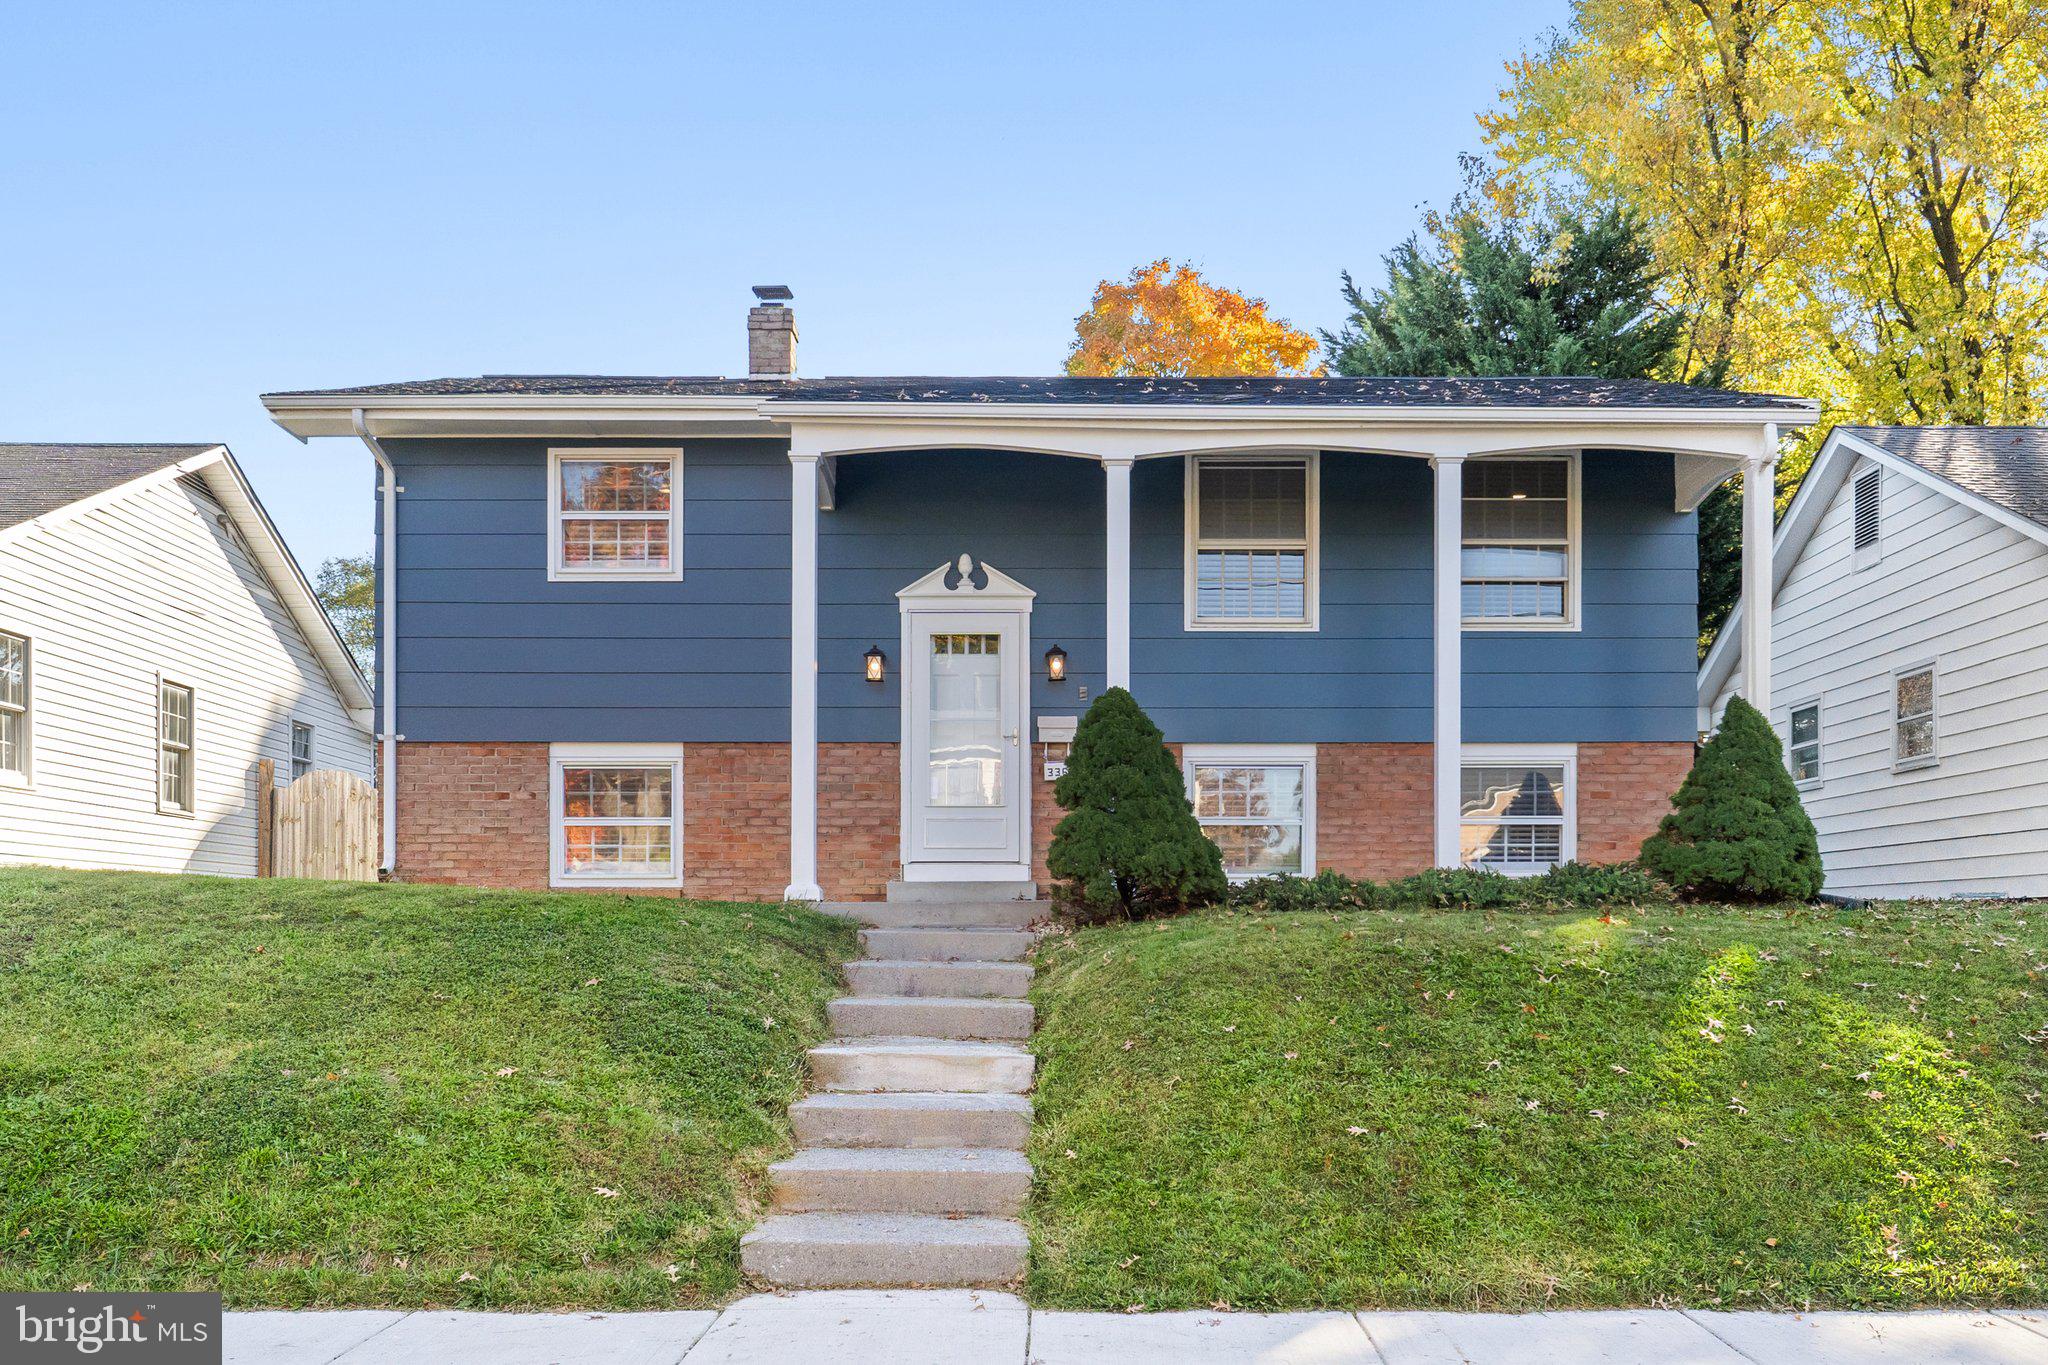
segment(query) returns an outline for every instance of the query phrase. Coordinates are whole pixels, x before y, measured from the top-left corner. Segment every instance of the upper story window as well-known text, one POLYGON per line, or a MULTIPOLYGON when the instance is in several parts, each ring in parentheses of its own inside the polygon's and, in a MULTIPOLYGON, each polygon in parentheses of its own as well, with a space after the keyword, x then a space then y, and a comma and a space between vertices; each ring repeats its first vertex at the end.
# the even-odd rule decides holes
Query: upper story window
POLYGON ((1935 666, 1929 663, 1898 672, 1893 676, 1894 706, 1894 768, 1901 769, 1930 765, 1937 761, 1935 666))
POLYGON ((191 687, 168 681, 159 681, 159 809, 165 812, 190 815, 195 811, 196 748, 194 691, 191 687))
POLYGON ((29 640, 24 636, 0 631, 0 784, 25 785, 30 779, 31 676, 29 640))
POLYGON ((681 577, 681 536, 676 511, 681 495, 682 452, 676 450, 550 450, 550 577, 556 579, 677 579, 681 577))
POLYGON ((1239 746, 1187 746, 1182 753, 1188 795, 1204 833, 1219 846, 1226 872, 1234 881, 1276 874, 1312 875, 1315 869, 1314 838, 1314 745, 1251 748, 1239 746))
POLYGON ((314 729, 309 723, 293 721, 291 728, 290 778, 294 781, 312 771, 314 766, 314 729))
POLYGON ((1822 776, 1821 709, 1818 700, 1792 706, 1789 713, 1787 752, 1788 765, 1797 784, 1819 783, 1822 776))
POLYGON ((1577 618, 1578 500, 1579 466, 1575 456, 1469 460, 1463 470, 1462 613, 1467 626, 1520 628, 1573 626, 1577 618))
POLYGON ((1189 628, 1260 629, 1314 629, 1317 605, 1318 459, 1308 455, 1284 457, 1226 456, 1190 457, 1188 469, 1186 623, 1189 628))
POLYGON ((1515 875, 1537 874, 1576 857, 1576 749, 1568 745, 1516 751, 1494 751, 1481 746, 1467 746, 1461 768, 1461 853, 1465 865, 1515 875))
POLYGON ((1880 468, 1872 467, 1856 476, 1853 487, 1853 536, 1852 567, 1860 569, 1876 561, 1881 555, 1882 477, 1880 468))

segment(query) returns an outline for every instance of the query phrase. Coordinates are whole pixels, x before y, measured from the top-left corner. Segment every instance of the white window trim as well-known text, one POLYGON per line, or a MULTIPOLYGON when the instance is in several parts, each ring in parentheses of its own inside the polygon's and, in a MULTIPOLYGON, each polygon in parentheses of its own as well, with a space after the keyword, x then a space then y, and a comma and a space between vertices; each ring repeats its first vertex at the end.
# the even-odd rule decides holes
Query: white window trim
POLYGON ((1797 711, 1812 708, 1816 714, 1816 732, 1814 745, 1820 776, 1800 780, 1794 771, 1794 786, 1802 791, 1818 788, 1824 784, 1828 769, 1826 754, 1826 715, 1821 696, 1815 695, 1792 702, 1786 708, 1783 734, 1786 760, 1788 771, 1792 770, 1793 733, 1792 720, 1797 711))
POLYGON ((295 742, 297 733, 302 728, 308 736, 307 754, 307 773, 313 772, 317 766, 317 728, 313 723, 294 718, 288 719, 287 769, 288 781, 295 781, 299 775, 293 771, 298 761, 295 742))
POLYGON ((21 640, 23 657, 23 731, 21 755, 22 766, 18 769, 0 769, 0 787, 23 789, 32 789, 34 784, 34 757, 36 693, 34 640, 26 631, 0 626, 0 632, 21 640))
POLYGON ((1184 456, 1184 629, 1191 632, 1315 632, 1319 629, 1320 569, 1320 453, 1316 451, 1261 451, 1244 452, 1214 451, 1184 456), (1304 617, 1300 620, 1202 618, 1197 615, 1199 468, 1205 462, 1236 464, 1268 462, 1306 465, 1304 573, 1304 617))
POLYGON ((199 768, 200 732, 197 695, 198 688, 176 677, 157 672, 155 676, 154 700, 156 720, 155 802, 158 813, 175 818, 196 819, 199 800, 199 768), (190 739, 186 749, 190 762, 189 806, 181 808, 165 804, 163 797, 166 713, 163 703, 163 692, 166 687, 176 687, 186 691, 190 699, 190 739))
POLYGON ((662 743, 556 743, 550 745, 549 797, 550 887, 566 889, 597 887, 644 889, 679 889, 683 883, 685 865, 684 834, 684 745, 662 743), (564 870, 566 849, 562 776, 565 766, 598 766, 653 767, 666 765, 672 768, 671 848, 674 871, 669 878, 651 878, 634 875, 570 874, 564 870))
MULTIPOLYGON (((1460 750, 1460 785, 1462 794, 1462 769, 1468 766, 1561 766, 1564 770, 1567 799, 1564 803, 1560 840, 1560 865, 1576 861, 1580 790, 1577 766, 1578 755, 1576 743, 1556 744, 1466 744, 1460 750)), ((1529 868, 1497 869, 1510 876, 1539 876, 1543 869, 1529 868)), ((1524 823, 1508 819, 1504 821, 1474 821, 1470 823, 1524 823)), ((1460 827, 1467 823, 1463 815, 1461 794, 1460 827)))
MULTIPOLYGON (((1185 794, 1192 803, 1194 796, 1194 769, 1198 766, 1300 766, 1303 770, 1302 877, 1314 876, 1319 866, 1316 860, 1317 793, 1316 778, 1316 746, 1312 744, 1284 745, 1203 744, 1182 746, 1182 764, 1185 794)), ((1234 872, 1227 874, 1232 882, 1243 882, 1264 874, 1249 872, 1234 872)))
POLYGON ((1936 660, 1927 659, 1894 668, 1889 674, 1886 704, 1893 772, 1908 772, 1935 766, 1940 762, 1942 743, 1939 700, 1940 676, 1936 660), (1898 683, 1900 678, 1926 672, 1930 678, 1928 719, 1933 732, 1933 746, 1929 754, 1911 758, 1901 758, 1899 751, 1899 726, 1903 718, 1898 713, 1898 683))
MULTIPOLYGON (((680 581, 683 576, 683 548, 684 450, 680 447, 551 447, 548 451, 547 503, 548 581, 595 582, 615 581, 646 582, 680 581), (668 461, 671 466, 669 524, 670 565, 663 569, 569 569, 562 564, 562 531, 564 518, 573 515, 563 512, 561 468, 563 460, 668 461)), ((652 519, 659 514, 646 514, 639 519, 652 519)))
POLYGON ((1852 572, 1860 572, 1878 564, 1883 558, 1884 537, 1883 530, 1883 513, 1885 498, 1883 466, 1874 461, 1866 461, 1853 470, 1849 482, 1849 508, 1852 572), (1855 542, 1857 523, 1856 490, 1862 479, 1872 475, 1877 476, 1877 528, 1875 537, 1870 545, 1858 547, 1855 542))
MULTIPOLYGON (((1567 501, 1567 570, 1564 619, 1556 620, 1463 617, 1461 624, 1465 632, 1576 632, 1582 630, 1583 538, 1582 451, 1556 453, 1507 453, 1469 458, 1463 463, 1466 471, 1488 460, 1524 462, 1565 462, 1568 468, 1567 501)), ((1462 533, 1464 496, 1460 495, 1460 587, 1462 595, 1462 550, 1467 542, 1462 533)))

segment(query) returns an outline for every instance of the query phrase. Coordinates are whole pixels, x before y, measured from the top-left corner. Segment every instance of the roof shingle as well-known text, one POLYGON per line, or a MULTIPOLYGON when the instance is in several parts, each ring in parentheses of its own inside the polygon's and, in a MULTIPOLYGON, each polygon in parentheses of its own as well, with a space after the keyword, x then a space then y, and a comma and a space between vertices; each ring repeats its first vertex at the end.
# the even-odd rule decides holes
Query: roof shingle
POLYGON ((2048 428, 2007 426, 1949 427, 1846 426, 1839 429, 2022 517, 2048 527, 2048 428))
POLYGON ((1807 400, 1781 395, 1747 393, 1674 383, 1582 377, 1182 378, 1122 377, 835 377, 789 380, 753 380, 692 376, 488 375, 267 394, 265 398, 458 396, 651 397, 742 397, 840 403, 1076 403, 1273 405, 1548 407, 1639 407, 1713 409, 1810 406, 1807 400))
POLYGON ((217 444, 76 444, 0 443, 0 529, 16 525, 184 460, 218 448, 217 444))

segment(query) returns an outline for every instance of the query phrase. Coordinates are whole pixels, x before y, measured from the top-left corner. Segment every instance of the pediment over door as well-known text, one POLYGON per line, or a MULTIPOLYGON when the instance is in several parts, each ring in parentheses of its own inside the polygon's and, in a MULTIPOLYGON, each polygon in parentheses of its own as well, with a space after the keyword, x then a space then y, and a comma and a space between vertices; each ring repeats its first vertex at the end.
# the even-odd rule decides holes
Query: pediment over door
POLYGON ((905 608, 964 608, 1007 606, 1028 610, 1036 592, 999 570, 962 553, 955 561, 941 565, 898 592, 897 596, 905 608))

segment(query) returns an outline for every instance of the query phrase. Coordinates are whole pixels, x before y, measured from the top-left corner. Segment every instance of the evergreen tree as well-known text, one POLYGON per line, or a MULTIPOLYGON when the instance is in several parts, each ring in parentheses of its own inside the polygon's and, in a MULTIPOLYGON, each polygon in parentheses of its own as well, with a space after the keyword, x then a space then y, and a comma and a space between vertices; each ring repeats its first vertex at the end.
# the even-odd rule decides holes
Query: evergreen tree
POLYGON ((1608 207, 1589 214, 1565 212, 1526 231, 1467 210, 1438 225, 1433 244, 1414 234, 1385 258, 1387 284, 1368 294, 1345 272, 1341 290, 1350 315, 1341 331, 1324 335, 1334 372, 1345 375, 1593 375, 1614 378, 1648 378, 1668 368, 1684 327, 1684 318, 1659 306, 1652 252, 1632 216, 1608 207))
POLYGON ((1218 849, 1202 832, 1186 796, 1182 775, 1159 730, 1124 688, 1109 688, 1096 699, 1077 727, 1066 774, 1058 780, 1053 795, 1066 814, 1055 831, 1048 854, 1048 869, 1065 884, 1063 899, 1101 913, 1120 913, 1127 917, 1213 902, 1226 894, 1227 883, 1218 849))
POLYGON ((1703 898, 1746 900, 1810 900, 1820 892, 1824 875, 1814 827, 1804 811, 1778 737, 1763 714, 1738 696, 1729 702, 1718 731, 1703 748, 1673 801, 1674 808, 1641 847, 1642 864, 1680 890, 1703 898))

